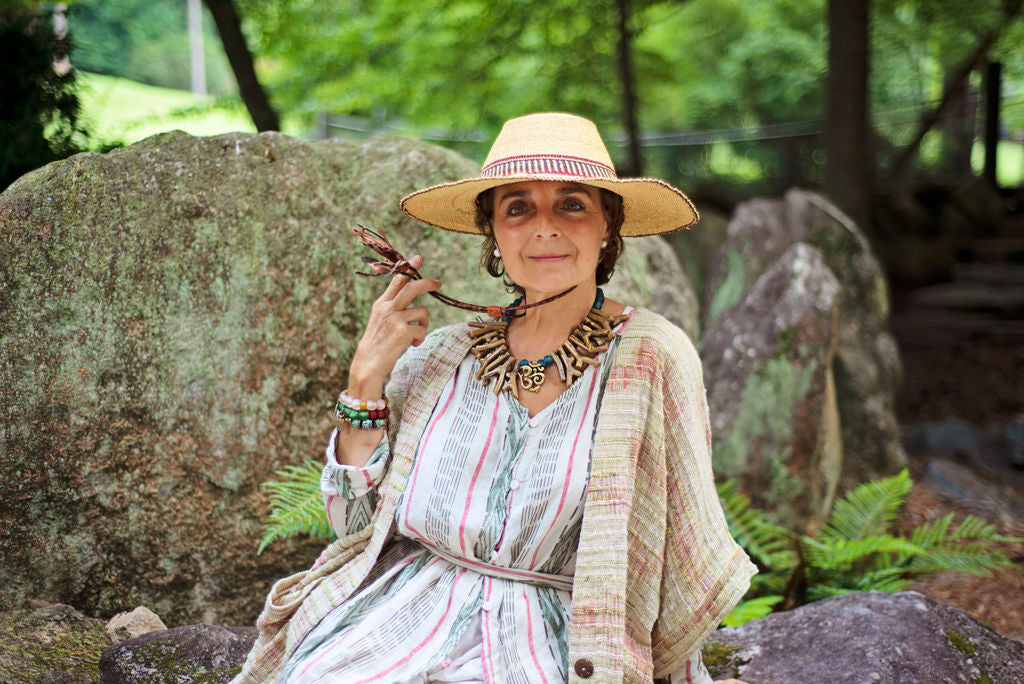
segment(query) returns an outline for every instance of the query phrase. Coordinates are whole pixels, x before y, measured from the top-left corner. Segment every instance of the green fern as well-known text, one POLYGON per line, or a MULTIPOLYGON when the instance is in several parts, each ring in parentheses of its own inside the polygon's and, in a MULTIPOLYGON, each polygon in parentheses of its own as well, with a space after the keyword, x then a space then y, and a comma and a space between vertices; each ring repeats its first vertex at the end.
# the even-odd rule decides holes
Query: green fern
POLYGON ((829 517, 819 536, 822 541, 835 540, 844 540, 851 541, 886 533, 899 516, 905 500, 914 485, 905 468, 895 476, 859 485, 843 499, 836 501, 829 517))
POLYGON ((764 595, 738 603, 727 617, 723 620, 722 624, 727 627, 738 626, 754 619, 758 619, 766 616, 772 612, 774 606, 785 598, 780 595, 764 595))
POLYGON ((328 521, 320 487, 320 480, 323 466, 314 460, 306 460, 302 465, 290 465, 274 473, 279 479, 262 483, 261 488, 270 492, 270 512, 264 522, 264 535, 257 550, 258 555, 275 539, 301 534, 317 538, 334 538, 334 533, 328 521))
POLYGON ((722 502, 724 514, 731 534, 760 566, 765 568, 789 566, 797 561, 793 549, 791 532, 773 522, 762 512, 753 507, 750 498, 737 490, 732 479, 717 485, 718 495, 722 502))
POLYGON ((914 529, 909 536, 897 535, 894 528, 913 483, 905 469, 897 475, 858 486, 836 502, 826 523, 816 536, 797 535, 775 525, 765 513, 754 508, 748 498, 729 481, 717 487, 731 532, 763 571, 752 583, 748 600, 728 618, 733 624, 768 607, 794 607, 803 603, 856 591, 877 590, 891 593, 904 590, 914 576, 949 570, 983 576, 1012 563, 998 545, 1022 540, 997 534, 994 525, 970 515, 954 528, 952 513, 914 529))

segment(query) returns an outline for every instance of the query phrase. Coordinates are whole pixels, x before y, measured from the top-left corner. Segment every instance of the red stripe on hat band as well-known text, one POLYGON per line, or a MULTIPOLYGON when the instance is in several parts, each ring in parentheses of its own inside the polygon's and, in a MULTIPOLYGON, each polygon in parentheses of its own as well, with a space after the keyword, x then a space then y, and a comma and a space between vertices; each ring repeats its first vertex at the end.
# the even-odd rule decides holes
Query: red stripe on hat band
POLYGON ((519 175, 559 175, 578 178, 598 178, 617 179, 614 169, 605 164, 587 159, 565 155, 522 155, 499 159, 485 166, 481 171, 481 177, 492 178, 519 175))

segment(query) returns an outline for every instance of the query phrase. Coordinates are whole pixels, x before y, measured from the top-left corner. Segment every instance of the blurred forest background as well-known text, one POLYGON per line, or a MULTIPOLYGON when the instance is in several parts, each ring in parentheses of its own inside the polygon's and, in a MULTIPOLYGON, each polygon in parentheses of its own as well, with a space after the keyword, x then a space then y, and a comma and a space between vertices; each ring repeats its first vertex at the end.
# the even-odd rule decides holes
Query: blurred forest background
MULTIPOLYGON (((532 110, 565 110, 591 117, 611 140, 620 174, 664 177, 723 210, 754 194, 777 194, 792 186, 824 188, 861 223, 878 223, 876 235, 927 230, 921 208, 907 202, 906 192, 943 193, 986 176, 991 187, 1019 187, 1024 175, 1024 31, 1019 2, 1010 0, 883 0, 829 3, 825 0, 555 0, 494 3, 476 0, 342 2, 223 0, 83 0, 66 4, 2 0, 3 73, 22 88, 35 89, 41 77, 28 74, 30 59, 14 35, 57 35, 37 43, 42 52, 59 53, 66 73, 47 80, 46 97, 18 95, 19 88, 5 89, 3 186, 41 161, 79 149, 108 149, 175 127, 197 134, 272 128, 307 138, 398 132, 434 141, 481 160, 501 121, 532 110), (26 137, 48 138, 49 156, 12 155, 10 139, 26 137), (986 115, 999 154, 986 171, 986 115)), ((927 277, 928 265, 919 265, 897 275, 927 277)))

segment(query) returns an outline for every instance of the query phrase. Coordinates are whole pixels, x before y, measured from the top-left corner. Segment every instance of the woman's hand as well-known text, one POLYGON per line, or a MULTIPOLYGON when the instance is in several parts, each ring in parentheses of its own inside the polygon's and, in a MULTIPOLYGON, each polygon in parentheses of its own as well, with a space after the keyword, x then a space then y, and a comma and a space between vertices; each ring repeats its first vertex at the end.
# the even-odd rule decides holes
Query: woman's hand
MULTIPOLYGON (((373 304, 365 330, 351 362, 349 380, 349 393, 356 397, 370 399, 381 396, 385 379, 403 352, 411 345, 418 346, 426 336, 429 317, 426 306, 409 307, 417 296, 441 288, 441 282, 435 279, 413 280, 407 276, 399 274, 393 277, 386 290, 373 304)), ((413 268, 419 269, 423 261, 421 256, 417 255, 409 259, 413 268)))
MULTIPOLYGON (((373 400, 382 396, 385 381, 398 359, 410 344, 418 346, 426 336, 429 317, 425 306, 409 307, 413 300, 423 293, 439 289, 442 283, 435 279, 414 280, 404 275, 395 275, 384 292, 374 303, 364 333, 353 356, 349 373, 348 394, 362 400, 373 400)), ((335 446, 335 455, 340 464, 363 467, 381 439, 381 430, 355 429, 344 425, 340 430, 335 446)), ((423 259, 418 255, 409 260, 413 267, 419 269, 423 259)))

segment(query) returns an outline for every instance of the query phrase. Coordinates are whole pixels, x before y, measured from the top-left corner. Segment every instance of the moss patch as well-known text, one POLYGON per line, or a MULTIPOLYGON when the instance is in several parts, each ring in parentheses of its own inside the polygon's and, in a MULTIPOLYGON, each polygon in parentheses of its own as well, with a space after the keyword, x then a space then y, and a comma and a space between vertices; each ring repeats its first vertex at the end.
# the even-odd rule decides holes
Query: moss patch
POLYGON ((749 662, 749 658, 744 659, 738 656, 740 648, 718 643, 706 643, 701 650, 702 660, 714 679, 740 678, 740 669, 749 662))
POLYGON ((132 681, 166 684, 176 684, 180 682, 188 682, 192 684, 220 684, 233 678, 241 669, 242 665, 235 665, 207 668, 189 661, 185 647, 181 644, 164 641, 154 641, 134 647, 131 652, 131 663, 127 668, 123 667, 123 674, 130 677, 132 681))
POLYGON ((945 635, 948 643, 954 648, 969 657, 976 657, 978 654, 972 642, 963 634, 955 630, 946 630, 945 635))
POLYGON ((101 651, 109 645, 101 621, 89 619, 65 605, 33 610, 22 610, 0 613, 0 681, 26 683, 59 681, 72 682, 100 682, 98 665, 101 651))

